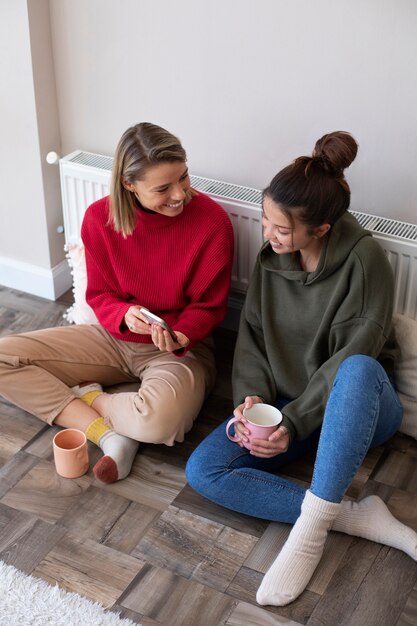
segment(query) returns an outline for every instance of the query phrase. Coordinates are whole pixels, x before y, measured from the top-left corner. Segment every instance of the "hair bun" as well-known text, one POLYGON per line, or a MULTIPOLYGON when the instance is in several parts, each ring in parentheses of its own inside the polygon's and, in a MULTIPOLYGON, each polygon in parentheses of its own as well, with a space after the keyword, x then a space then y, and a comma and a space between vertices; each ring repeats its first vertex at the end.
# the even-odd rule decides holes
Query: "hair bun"
POLYGON ((356 141, 350 133, 343 131, 336 131, 325 135, 316 142, 312 157, 323 170, 332 175, 337 176, 343 175, 344 169, 348 168, 355 158, 358 150, 358 145, 356 141))

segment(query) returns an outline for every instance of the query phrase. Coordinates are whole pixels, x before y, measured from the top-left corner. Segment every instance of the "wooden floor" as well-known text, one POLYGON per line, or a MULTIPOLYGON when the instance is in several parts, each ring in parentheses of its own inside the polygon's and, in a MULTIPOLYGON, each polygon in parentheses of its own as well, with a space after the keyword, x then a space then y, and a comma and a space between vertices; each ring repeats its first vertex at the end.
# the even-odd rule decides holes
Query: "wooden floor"
MULTIPOLYGON (((292 604, 283 608, 264 608, 256 605, 255 594, 263 575, 291 530, 287 524, 271 523, 233 513, 216 506, 194 493, 186 483, 184 473, 185 461, 198 442, 232 412, 230 377, 231 359, 235 335, 223 328, 216 332, 219 380, 185 442, 172 448, 142 444, 129 478, 107 487, 95 480, 92 472, 76 480, 60 478, 54 470, 51 442, 57 428, 47 426, 32 416, 0 399, 0 559, 28 573, 110 607, 144 626, 269 626, 306 624, 310 626, 417 626, 417 564, 403 553, 377 544, 337 533, 330 533, 322 560, 306 591, 292 604)), ((347 494, 355 499, 374 492, 382 497, 396 516, 417 530, 417 442, 399 433, 384 446, 370 452, 347 494)), ((54 303, 0 287, 0 335, 64 324, 62 317, 71 296, 54 303)), ((312 458, 287 468, 285 473, 302 484, 310 484, 312 458)), ((99 457, 99 450, 90 444, 92 465, 99 457)))

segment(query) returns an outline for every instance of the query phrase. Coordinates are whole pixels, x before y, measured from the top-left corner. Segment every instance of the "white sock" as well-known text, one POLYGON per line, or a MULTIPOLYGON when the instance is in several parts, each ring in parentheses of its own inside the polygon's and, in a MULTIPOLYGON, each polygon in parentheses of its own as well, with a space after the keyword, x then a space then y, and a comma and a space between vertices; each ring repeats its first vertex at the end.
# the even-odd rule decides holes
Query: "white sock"
POLYGON ((107 432, 103 434, 98 442, 99 447, 103 450, 104 455, 96 464, 93 469, 95 476, 103 482, 112 482, 123 479, 129 474, 139 446, 139 442, 117 433, 109 429, 107 432))
MULTIPOLYGON (((97 479, 106 483, 111 483, 124 478, 130 473, 133 462, 139 446, 139 442, 117 433, 110 429, 105 423, 103 418, 99 417, 90 424, 85 432, 88 439, 100 447, 105 454, 94 466, 93 471, 97 479)), ((89 406, 91 406, 96 398, 103 394, 103 388, 99 383, 91 382, 85 382, 71 388, 74 394, 89 406)))
POLYGON ((258 604, 267 605, 283 606, 293 601, 300 595, 307 585, 321 558, 328 532, 340 508, 340 504, 326 501, 316 496, 308 489, 301 508, 301 513, 281 551, 265 575, 256 597, 258 604))
POLYGON ((339 512, 332 526, 333 530, 368 539, 403 551, 417 561, 417 532, 402 523, 393 516, 384 502, 377 495, 371 495, 358 502, 348 501, 343 501, 339 512))
POLYGON ((111 483, 124 478, 130 473, 133 462, 139 446, 139 442, 115 432, 107 425, 102 417, 98 417, 89 424, 85 431, 87 438, 101 448, 105 455, 95 464, 93 470, 94 474, 98 480, 107 483, 111 483))

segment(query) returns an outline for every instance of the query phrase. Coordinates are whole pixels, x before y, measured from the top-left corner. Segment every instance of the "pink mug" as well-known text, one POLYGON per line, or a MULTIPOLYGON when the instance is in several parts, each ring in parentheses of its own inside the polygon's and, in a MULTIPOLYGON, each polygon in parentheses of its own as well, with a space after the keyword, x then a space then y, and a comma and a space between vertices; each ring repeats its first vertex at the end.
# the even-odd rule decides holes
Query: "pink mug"
MULTIPOLYGON (((245 425, 251 434, 246 437, 250 440, 242 443, 247 449, 251 450, 251 439, 262 439, 267 440, 272 433, 277 429, 282 420, 282 413, 274 406, 262 403, 256 403, 250 409, 244 408, 243 414, 247 421, 245 425)), ((229 435, 229 429, 231 425, 242 420, 238 417, 232 417, 229 421, 226 427, 226 432, 227 436, 231 441, 235 442, 239 441, 239 437, 229 435)))
POLYGON ((66 429, 58 432, 53 439, 53 448, 55 465, 57 473, 61 476, 67 478, 76 478, 82 476, 88 471, 89 463, 87 440, 86 435, 81 431, 77 429, 66 429))

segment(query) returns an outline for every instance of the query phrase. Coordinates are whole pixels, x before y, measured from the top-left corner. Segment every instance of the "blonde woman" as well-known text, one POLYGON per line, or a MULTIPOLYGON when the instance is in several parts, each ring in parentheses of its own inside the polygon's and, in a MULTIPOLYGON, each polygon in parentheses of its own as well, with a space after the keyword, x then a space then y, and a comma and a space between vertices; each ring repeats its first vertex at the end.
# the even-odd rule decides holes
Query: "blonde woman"
POLYGON ((140 123, 126 130, 115 151, 110 195, 94 203, 87 209, 82 226, 82 237, 85 248, 88 280, 86 296, 98 319, 98 324, 54 328, 4 337, 0 342, 0 392, 5 398, 48 423, 66 428, 75 427, 84 431, 88 439, 99 445, 104 454, 94 467, 94 475, 106 484, 122 479, 129 474, 140 442, 173 444, 183 441, 214 382, 215 370, 210 334, 225 316, 230 285, 233 250, 233 230, 226 212, 209 197, 191 190, 185 152, 179 140, 165 129, 151 123, 140 123), (123 382, 138 382, 138 393, 106 394, 102 387, 123 382), (161 318, 175 332, 171 333, 160 324, 150 322, 145 315, 147 310, 161 318))

